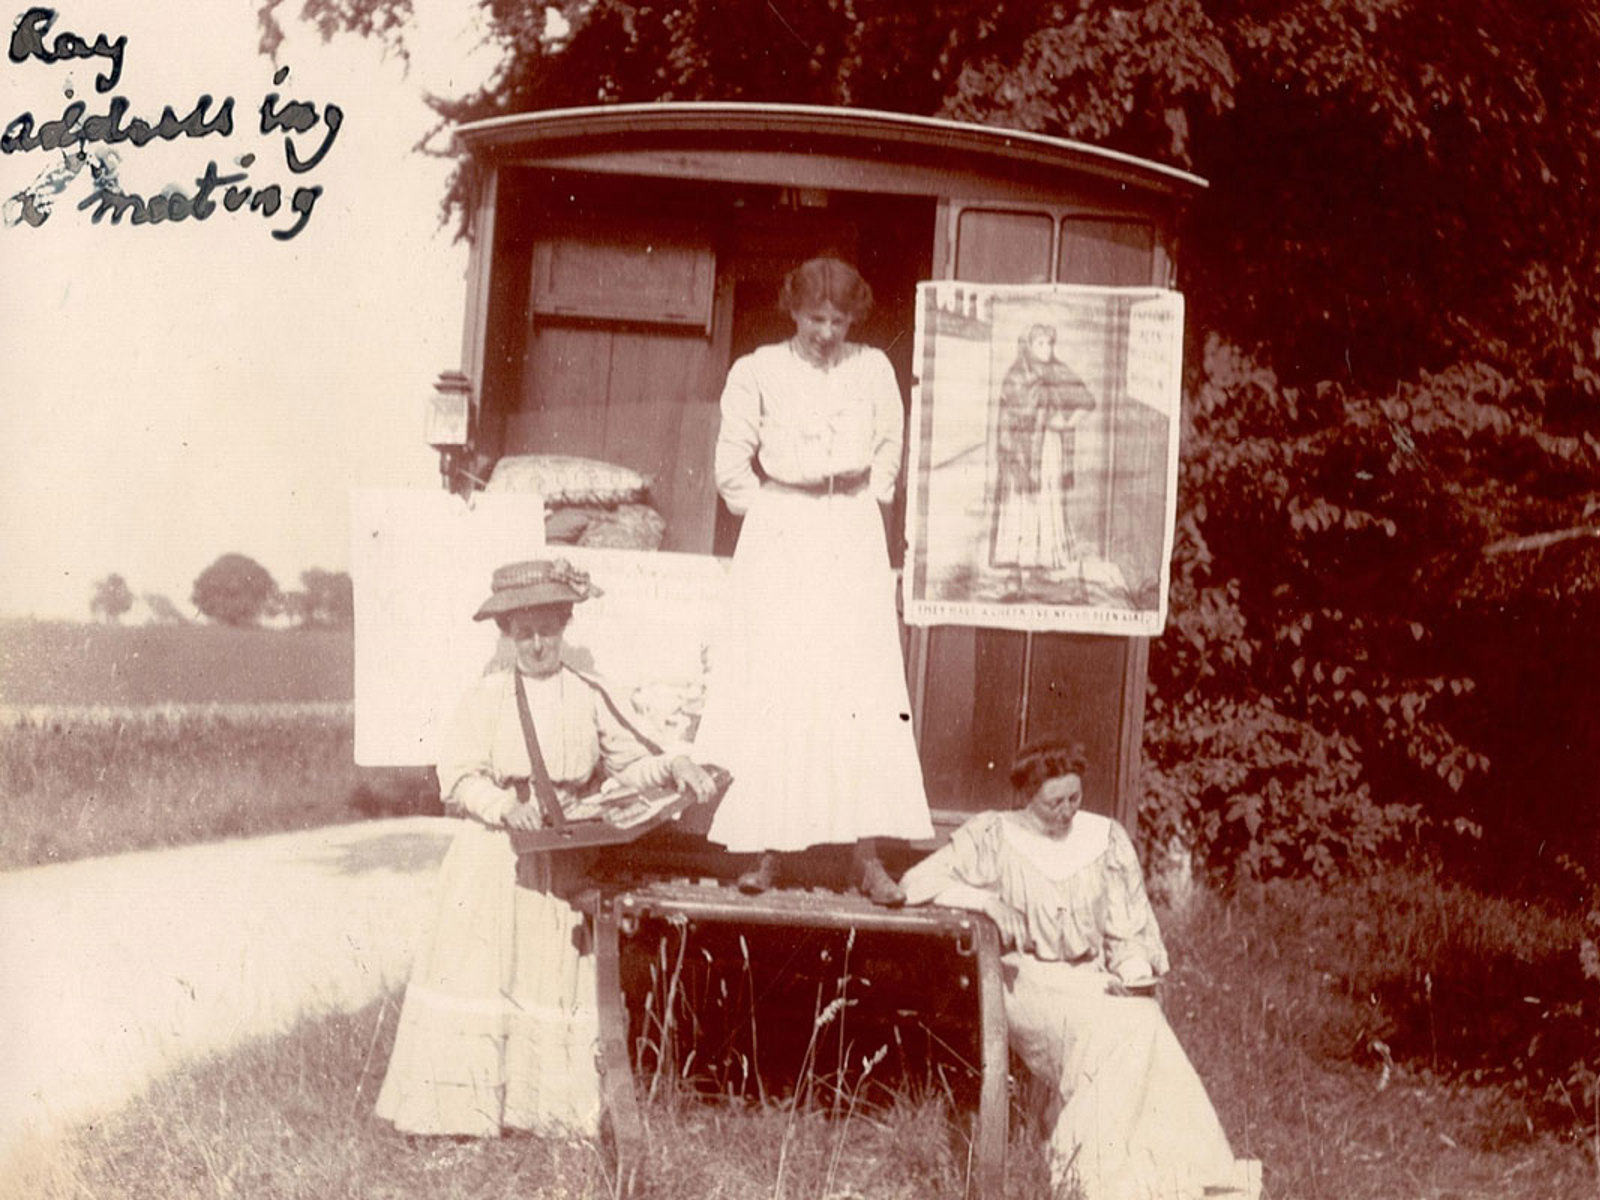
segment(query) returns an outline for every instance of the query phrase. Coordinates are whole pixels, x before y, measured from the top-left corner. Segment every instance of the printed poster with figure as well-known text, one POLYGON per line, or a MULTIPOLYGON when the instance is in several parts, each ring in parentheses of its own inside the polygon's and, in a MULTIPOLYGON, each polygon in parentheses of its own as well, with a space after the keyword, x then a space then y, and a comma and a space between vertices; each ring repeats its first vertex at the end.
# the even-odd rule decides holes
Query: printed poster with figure
POLYGON ((1183 314, 1182 294, 1165 289, 1038 285, 994 285, 941 281, 919 284, 908 481, 905 621, 913 625, 954 624, 1032 630, 1151 636, 1162 631, 1166 615, 1176 505, 1183 314))

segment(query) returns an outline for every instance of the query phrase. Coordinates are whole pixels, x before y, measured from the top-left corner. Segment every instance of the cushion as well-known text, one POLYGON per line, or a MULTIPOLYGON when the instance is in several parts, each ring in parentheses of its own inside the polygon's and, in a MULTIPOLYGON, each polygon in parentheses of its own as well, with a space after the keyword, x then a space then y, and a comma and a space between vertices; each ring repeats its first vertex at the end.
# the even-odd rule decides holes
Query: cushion
POLYGON ((665 521, 661 514, 646 504, 622 504, 611 510, 605 510, 592 517, 576 540, 578 545, 605 548, 639 550, 655 550, 659 548, 664 537, 665 521))
POLYGON ((576 544, 597 513, 607 512, 604 508, 559 506, 551 508, 547 506, 545 516, 545 539, 547 543, 576 544))
POLYGON ((651 482, 647 476, 622 465, 581 457, 561 455, 516 455, 499 458, 486 486, 487 491, 537 491, 548 506, 567 505, 614 505, 638 502, 647 497, 651 482))

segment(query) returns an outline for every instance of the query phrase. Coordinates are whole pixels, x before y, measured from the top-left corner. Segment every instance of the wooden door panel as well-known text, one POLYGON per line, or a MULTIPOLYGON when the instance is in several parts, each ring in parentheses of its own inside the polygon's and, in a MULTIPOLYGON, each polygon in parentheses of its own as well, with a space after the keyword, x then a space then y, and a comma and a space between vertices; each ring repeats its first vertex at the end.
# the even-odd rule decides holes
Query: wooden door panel
POLYGON ((606 427, 603 401, 609 389, 612 333, 603 328, 549 324, 530 327, 520 404, 508 423, 505 453, 569 454, 603 459, 606 427))
POLYGON ((1027 742, 1068 736, 1084 743, 1091 761, 1085 782, 1085 807, 1108 815, 1121 816, 1117 799, 1121 787, 1120 740, 1124 673, 1128 665, 1128 639, 1102 635, 1034 635, 1029 672, 1027 742))
MULTIPOLYGON (((1007 807, 1012 801, 1006 776, 1013 753, 1024 743, 1065 736, 1084 742, 1089 755, 1088 807, 1131 822, 1136 811, 1137 763, 1146 647, 1142 639, 1070 634, 1035 634, 944 625, 918 631, 912 657, 920 744, 931 803, 941 808, 1007 807)), ((1156 246, 1153 225, 1135 217, 1074 215, 1042 205, 1035 211, 952 204, 946 260, 953 279, 987 283, 1068 282, 1112 286, 1143 286, 1153 282, 1156 246)), ((1112 462, 1145 478, 1153 463, 1131 464, 1114 457, 1121 445, 1150 444, 1110 432, 1106 438, 1112 462)), ((1113 516, 1109 529, 1095 531, 1096 540, 1119 545, 1136 537, 1113 516)), ((1128 547, 1142 565, 1148 565, 1148 547, 1128 547)))

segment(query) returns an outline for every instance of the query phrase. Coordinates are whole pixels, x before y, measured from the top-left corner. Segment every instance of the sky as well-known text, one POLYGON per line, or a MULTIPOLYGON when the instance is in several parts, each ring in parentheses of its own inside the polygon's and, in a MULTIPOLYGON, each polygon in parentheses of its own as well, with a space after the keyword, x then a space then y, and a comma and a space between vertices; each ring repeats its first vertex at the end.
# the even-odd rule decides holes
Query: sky
MULTIPOLYGON (((373 43, 347 37, 326 44, 290 10, 276 63, 258 51, 257 0, 221 0, 167 5, 111 0, 57 0, 57 19, 40 40, 45 55, 102 44, 107 53, 43 60, 14 38, 31 7, 17 2, 5 23, 10 43, 0 66, 0 119, 15 133, 19 115, 32 112, 34 134, 76 100, 91 118, 125 96, 126 116, 156 123, 168 105, 181 120, 209 93, 204 119, 215 125, 225 97, 233 97, 232 132, 118 145, 120 191, 147 199, 174 185, 192 199, 211 162, 218 176, 245 175, 239 186, 282 189, 276 215, 216 205, 206 218, 140 225, 91 221, 89 170, 76 175, 41 222, 0 225, 0 545, 0 617, 88 618, 95 581, 119 572, 137 595, 162 593, 190 615, 193 579, 222 553, 244 553, 264 565, 287 591, 307 568, 349 569, 349 489, 368 486, 437 488, 437 458, 422 440, 422 413, 436 374, 459 364, 467 250, 439 220, 450 163, 413 149, 436 121, 423 96, 464 91, 493 67, 469 21, 471 6, 436 0, 419 5, 418 50, 408 66, 373 43), (261 131, 263 101, 287 122, 315 114, 310 129, 261 131), (303 220, 290 206, 298 189, 322 188, 293 237, 274 238, 303 220), (97 77, 112 73, 120 37, 120 77, 109 91, 97 91, 97 77), (290 169, 289 146, 303 167, 326 141, 324 156, 302 173, 290 169)), ((0 156, 0 197, 13 197, 64 161, 60 150, 15 147, 0 156)))

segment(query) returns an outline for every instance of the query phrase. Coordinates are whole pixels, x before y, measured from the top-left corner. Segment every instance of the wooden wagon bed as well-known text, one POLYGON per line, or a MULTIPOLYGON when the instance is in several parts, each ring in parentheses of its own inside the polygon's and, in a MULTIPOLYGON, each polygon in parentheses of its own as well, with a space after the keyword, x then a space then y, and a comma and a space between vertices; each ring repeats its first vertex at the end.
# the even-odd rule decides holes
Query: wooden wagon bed
POLYGON ((1008 1112, 1008 1056, 998 934, 993 924, 979 914, 941 907, 886 909, 857 896, 828 892, 782 889, 750 897, 721 882, 657 882, 603 897, 596 906, 595 943, 601 1029, 602 1090, 615 1141, 619 1177, 626 1192, 637 1188, 644 1149, 644 1132, 630 1050, 630 1014, 622 959, 629 942, 659 933, 661 923, 678 932, 676 955, 707 953, 718 932, 752 936, 762 927, 777 927, 799 943, 822 930, 844 933, 852 944, 857 934, 878 936, 904 946, 905 961, 913 964, 954 955, 957 971, 938 980, 942 994, 967 1012, 979 1045, 979 1097, 972 1131, 975 1195, 999 1198, 1003 1184, 1008 1112))

